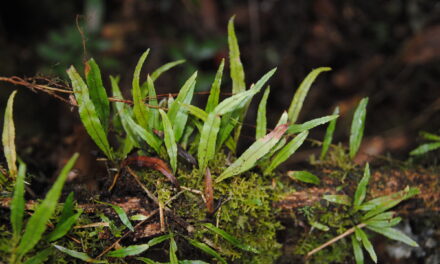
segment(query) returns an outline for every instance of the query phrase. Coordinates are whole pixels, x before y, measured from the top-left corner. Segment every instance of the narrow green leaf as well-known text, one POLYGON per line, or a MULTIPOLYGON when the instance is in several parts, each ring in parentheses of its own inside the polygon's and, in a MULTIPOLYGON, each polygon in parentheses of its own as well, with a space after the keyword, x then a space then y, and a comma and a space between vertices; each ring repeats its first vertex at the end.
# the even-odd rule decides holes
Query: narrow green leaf
POLYGON ((379 220, 381 221, 373 220, 369 220, 365 222, 368 226, 374 227, 378 228, 391 227, 395 226, 401 222, 402 218, 400 217, 395 217, 395 218, 388 220, 379 220))
POLYGON ((421 132, 420 133, 420 134, 424 139, 429 140, 436 141, 440 141, 440 135, 438 135, 430 133, 423 131, 421 132))
POLYGON ((326 232, 330 230, 330 228, 328 226, 315 221, 309 221, 309 224, 313 227, 319 230, 324 231, 326 232))
POLYGON ((355 111, 353 118, 349 142, 349 154, 351 158, 354 158, 357 153, 362 141, 365 125, 366 112, 366 108, 368 103, 368 98, 363 98, 360 102, 355 111))
MULTIPOLYGON (((337 119, 331 120, 327 128, 323 143, 321 152, 320 159, 323 160, 328 151, 329 148, 332 142, 334 132, 336 125, 336 123, 337 119)), ((332 115, 338 115, 339 113, 339 107, 336 107, 332 115)))
POLYGON ((86 253, 80 252, 63 247, 58 245, 54 245, 55 248, 64 253, 70 255, 70 256, 81 260, 90 263, 107 263, 107 261, 102 261, 96 260, 87 255, 86 253))
POLYGON ((94 105, 99 119, 106 133, 108 131, 108 127, 110 112, 110 106, 107 94, 102 82, 101 73, 99 67, 93 58, 88 61, 86 65, 88 66, 88 71, 86 71, 86 80, 88 88, 89 88, 90 98, 94 105))
POLYGON ((324 199, 330 202, 340 204, 346 205, 350 206, 352 203, 351 204, 351 199, 349 196, 345 195, 323 195, 323 199, 324 199))
POLYGON ((7 163, 9 171, 10 176, 15 179, 17 175, 17 167, 16 163, 17 155, 16 157, 15 136, 15 127, 13 119, 13 105, 15 96, 18 91, 13 91, 9 97, 6 108, 5 112, 4 121, 3 131, 2 136, 3 150, 7 163))
POLYGON ((276 67, 268 72, 250 89, 236 94, 224 100, 219 104, 215 107, 214 111, 219 115, 223 115, 230 112, 237 110, 244 107, 252 98, 255 94, 259 92, 266 83, 273 75, 276 71, 276 67))
POLYGON ((256 128, 256 139, 260 139, 266 135, 267 131, 266 108, 267 102, 270 91, 270 87, 267 87, 260 102, 257 113, 256 128))
POLYGON ((149 244, 141 244, 139 245, 134 245, 118 249, 110 252, 106 254, 106 256, 111 257, 123 258, 128 256, 132 256, 140 254, 150 248, 149 244))
POLYGON ((220 125, 221 121, 220 117, 214 113, 210 113, 206 121, 203 126, 198 147, 198 162, 200 171, 203 173, 208 165, 208 163, 215 155, 217 135, 220 129, 220 125))
POLYGON ((19 257, 19 259, 28 252, 33 249, 36 244, 38 243, 47 227, 47 222, 54 212, 63 187, 69 173, 73 167, 79 155, 76 152, 72 157, 67 163, 62 170, 59 176, 47 194, 45 198, 36 208, 33 215, 30 218, 26 226, 26 228, 16 252, 19 257))
POLYGON ((249 147, 239 158, 224 171, 216 180, 217 183, 225 179, 230 177, 241 173, 248 170, 254 166, 257 161, 271 150, 281 138, 287 130, 287 125, 285 124, 277 127, 270 133, 264 137, 258 140, 249 147))
POLYGON ((353 234, 351 237, 353 250, 355 258, 356 264, 364 264, 364 257, 362 249, 358 241, 353 234))
POLYGON ((164 241, 170 239, 171 235, 172 234, 167 234, 165 235, 161 235, 163 236, 156 237, 150 240, 148 243, 149 246, 152 247, 163 242, 164 241))
POLYGON ((64 203, 63 209, 61 213, 61 215, 58 221, 58 223, 62 223, 70 217, 75 214, 74 211, 74 193, 72 192, 70 192, 66 199, 64 203))
POLYGON ((117 214, 123 224, 132 231, 134 231, 134 229, 127 215, 123 209, 120 206, 109 203, 98 201, 96 202, 107 205, 112 207, 113 209, 117 214))
POLYGON ((220 261, 220 262, 225 264, 227 263, 225 259, 221 257, 219 253, 218 253, 213 249, 207 245, 198 241, 191 239, 187 238, 190 244, 206 253, 207 254, 215 258, 220 261))
POLYGON ((354 212, 356 212, 359 208, 360 206, 363 202, 366 196, 367 187, 370 177, 370 173, 369 164, 367 163, 364 170, 364 174, 362 179, 361 180, 358 185, 354 196, 353 207, 354 212))
POLYGON ((423 144, 418 147, 410 152, 410 155, 413 156, 417 155, 421 155, 433 150, 438 149, 440 148, 440 142, 436 142, 434 143, 429 143, 423 144))
POLYGON ((164 138, 165 144, 169 158, 170 158, 170 163, 173 170, 173 173, 175 173, 177 169, 177 147, 173 130, 172 125, 169 120, 167 115, 162 109, 158 109, 161 115, 164 129, 164 138))
POLYGON ((178 264, 179 262, 179 261, 176 254, 178 247, 177 249, 177 245, 172 235, 170 239, 169 254, 170 264, 178 264))
POLYGON ((170 121, 173 126, 176 142, 179 142, 184 130, 188 118, 188 114, 186 110, 182 108, 181 103, 190 104, 192 99, 196 82, 197 72, 195 72, 185 83, 182 87, 174 103, 170 107, 169 105, 168 116, 170 121))
POLYGON ((139 81, 141 69, 149 53, 149 49, 145 51, 139 60, 135 69, 132 85, 132 93, 134 106, 133 107, 133 111, 136 119, 142 128, 146 129, 149 127, 148 123, 148 119, 149 115, 148 110, 144 103, 142 94, 139 81))
POLYGON ((149 258, 141 257, 137 257, 136 259, 148 264, 162 264, 159 262, 157 262, 149 258))
POLYGON ((239 47, 235 32, 234 23, 234 16, 229 20, 228 27, 228 41, 229 51, 230 69, 230 73, 233 84, 232 85, 232 93, 234 94, 242 92, 246 90, 245 80, 245 76, 242 63, 240 59, 240 54, 239 47))
POLYGON ((179 60, 171 62, 165 64, 161 66, 157 69, 151 74, 151 78, 153 82, 158 78, 165 72, 176 66, 177 66, 185 62, 185 60, 179 60))
POLYGON ((76 70, 72 65, 67 71, 72 83, 73 90, 78 104, 79 110, 79 114, 82 122, 88 133, 97 145, 111 161, 114 159, 112 150, 107 139, 105 131, 100 121, 93 103, 90 98, 89 93, 87 86, 76 70))
POLYGON ((14 192, 13 197, 11 204, 11 214, 10 219, 12 227, 13 232, 13 236, 14 246, 19 240, 22 229, 24 212, 25 212, 24 188, 25 177, 26 173, 26 166, 24 163, 20 163, 18 172, 18 176, 15 182, 14 192))
MULTIPOLYGON (((121 122, 124 129, 128 136, 132 138, 133 142, 139 146, 140 146, 140 139, 141 139, 154 149, 158 153, 160 153, 160 147, 162 143, 161 140, 154 135, 137 124, 132 118, 129 112, 124 103, 120 102, 114 102, 115 106, 120 116, 121 122)), ((112 91, 113 97, 122 99, 123 98, 118 85, 118 79, 111 77, 112 91)))
POLYGON ((371 221, 389 221, 395 216, 395 212, 392 211, 388 211, 388 212, 381 213, 367 220, 365 223, 369 223, 371 221))
POLYGON ((220 89, 222 78, 224 66, 224 59, 222 59, 221 63, 218 69, 213 83, 210 90, 210 95, 209 95, 205 110, 208 113, 212 112, 216 106, 217 106, 219 101, 220 89))
POLYGON ((82 211, 71 216, 64 221, 60 223, 58 223, 53 231, 47 236, 46 240, 50 242, 52 242, 62 237, 67 234, 78 219, 79 217, 82 213, 82 211))
POLYGON ((419 247, 420 246, 416 242, 400 231, 396 229, 390 227, 384 228, 380 228, 374 227, 367 225, 366 228, 370 229, 370 230, 383 235, 393 240, 400 241, 408 245, 415 247, 419 247))
MULTIPOLYGON (((220 131, 218 137, 216 147, 217 151, 219 151, 222 147, 226 140, 231 137, 231 133, 238 123, 239 123, 238 118, 239 117, 233 118, 232 114, 228 114, 223 117, 222 118, 220 127, 220 131)), ((235 152, 235 148, 232 148, 231 151, 235 152)))
POLYGON ((215 226, 210 223, 206 223, 202 225, 207 228, 214 233, 217 234, 222 237, 234 246, 243 250, 255 253, 259 253, 258 250, 253 247, 249 245, 247 245, 242 242, 235 237, 223 230, 215 226))
POLYGON ((160 126, 160 121, 158 109, 153 107, 157 107, 159 106, 153 80, 150 76, 147 76, 147 84, 149 101, 149 105, 152 106, 149 110, 150 118, 149 117, 150 122, 148 122, 149 128, 150 130, 155 129, 159 130, 160 126))
POLYGON ((30 258, 22 264, 37 264, 44 263, 48 258, 52 252, 52 248, 50 247, 38 252, 37 254, 30 258))
POLYGON ((308 131, 303 131, 303 132, 299 134, 286 145, 273 157, 269 166, 265 169, 264 174, 268 174, 272 172, 275 169, 282 163, 288 159, 292 154, 296 152, 297 149, 301 146, 308 135, 308 131))
POLYGON ((403 190, 389 195, 380 197, 369 201, 361 205, 359 209, 361 210, 368 211, 362 218, 364 220, 368 219, 391 208, 395 206, 401 202, 414 196, 420 193, 420 190, 417 188, 410 188, 408 187, 403 190))
POLYGON ((366 249, 370 256, 372 260, 376 263, 377 263, 377 256, 374 250, 373 246, 368 238, 366 234, 362 229, 358 229, 358 234, 360 235, 362 242, 363 245, 365 249, 366 249))
POLYGON ((208 117, 208 113, 202 109, 196 106, 188 104, 181 104, 184 108, 188 110, 192 115, 200 119, 205 123, 208 117))
POLYGON ((290 178, 304 182, 313 184, 318 185, 320 184, 320 179, 315 175, 307 171, 288 171, 287 174, 290 178))
POLYGON ((314 119, 309 121, 302 124, 293 124, 289 126, 288 132, 289 134, 293 134, 300 133, 304 131, 309 130, 320 125, 324 124, 337 118, 338 118, 338 115, 329 115, 331 116, 326 116, 319 118, 314 119))
POLYGON ((320 67, 310 72, 300 85, 293 98, 290 106, 288 111, 289 121, 293 124, 296 122, 303 105, 303 103, 306 97, 311 86, 320 73, 331 70, 331 68, 327 67, 320 67))
POLYGON ((69 217, 62 222, 58 222, 55 228, 51 233, 47 235, 45 239, 50 242, 54 241, 62 237, 67 234, 82 213, 82 209, 81 211, 69 217))

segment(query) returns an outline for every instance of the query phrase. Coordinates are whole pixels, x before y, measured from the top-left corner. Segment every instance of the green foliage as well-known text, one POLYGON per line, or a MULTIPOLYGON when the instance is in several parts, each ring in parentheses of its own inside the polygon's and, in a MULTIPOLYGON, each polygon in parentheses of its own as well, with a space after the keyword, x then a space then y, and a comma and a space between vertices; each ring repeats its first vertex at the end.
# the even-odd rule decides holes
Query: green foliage
POLYGON ((288 111, 288 115, 289 121, 293 124, 297 121, 299 114, 301 110, 306 97, 311 86, 320 73, 331 70, 331 68, 327 67, 320 67, 310 72, 300 85, 293 98, 290 106, 288 111))
MULTIPOLYGON (((321 153, 320 157, 321 161, 325 157, 332 142, 334 130, 335 130, 336 123, 337 119, 333 119, 329 124, 327 128, 325 136, 323 141, 321 153)), ((339 107, 336 107, 332 115, 338 115, 339 113, 339 107)))
POLYGON ((23 235, 19 232, 24 210, 22 186, 22 182, 24 179, 25 167, 21 166, 20 177, 19 183, 16 186, 15 193, 18 195, 14 197, 14 202, 16 205, 12 214, 16 216, 11 217, 12 225, 15 226, 13 243, 11 252, 10 263, 20 263, 25 254, 32 250, 41 239, 47 227, 47 222, 54 212, 66 178, 78 158, 78 154, 75 154, 64 167, 59 176, 52 187, 46 195, 45 199, 40 204, 36 206, 35 211, 28 221, 23 235))
POLYGON ((265 91, 258 108, 256 126, 256 134, 255 138, 258 140, 266 135, 267 131, 266 108, 267 102, 270 91, 270 87, 267 87, 265 91))
POLYGON ((290 171, 286 174, 290 177, 296 180, 303 181, 301 182, 309 183, 317 185, 321 184, 320 183, 320 179, 315 175, 309 172, 305 171, 290 171))
POLYGON ((354 113, 351 129, 349 144, 349 154, 352 159, 354 158, 357 153, 361 143, 365 126, 366 110, 366 109, 368 102, 368 98, 363 98, 360 102, 354 113))
POLYGON ((426 153, 440 148, 440 136, 435 134, 433 134, 426 132, 421 132, 421 136, 426 140, 428 140, 432 142, 422 144, 415 149, 410 152, 410 155, 413 156, 422 155, 426 153))
POLYGON ((16 93, 15 90, 9 97, 6 108, 4 119, 3 133, 2 134, 3 151, 6 158, 9 170, 10 177, 15 178, 17 174, 16 156, 15 139, 15 126, 13 120, 13 104, 16 93))

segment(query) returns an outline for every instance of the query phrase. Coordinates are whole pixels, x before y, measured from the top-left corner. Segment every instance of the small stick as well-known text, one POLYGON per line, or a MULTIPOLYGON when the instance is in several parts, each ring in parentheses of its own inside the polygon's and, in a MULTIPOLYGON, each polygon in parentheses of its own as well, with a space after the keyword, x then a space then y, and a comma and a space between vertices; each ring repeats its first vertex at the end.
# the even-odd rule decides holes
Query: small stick
POLYGON ((132 175, 135 180, 139 185, 145 192, 149 198, 153 200, 156 204, 160 206, 160 204, 158 198, 146 188, 146 186, 140 182, 139 178, 135 172, 129 167, 127 166, 126 168, 128 172, 132 175))
POLYGON ((319 251, 332 244, 349 235, 355 232, 355 228, 362 228, 366 226, 365 222, 357 225, 356 226, 349 229, 340 235, 330 240, 318 247, 314 249, 307 253, 306 258, 308 258, 319 251))

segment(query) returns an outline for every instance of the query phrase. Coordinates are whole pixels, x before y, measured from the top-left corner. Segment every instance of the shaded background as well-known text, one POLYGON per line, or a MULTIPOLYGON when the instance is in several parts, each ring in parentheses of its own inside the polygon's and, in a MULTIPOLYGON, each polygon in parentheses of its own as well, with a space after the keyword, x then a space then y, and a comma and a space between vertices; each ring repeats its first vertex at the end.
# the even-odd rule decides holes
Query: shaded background
MULTIPOLYGON (((0 76, 45 76, 66 78, 65 69, 72 64, 81 69, 83 58, 94 57, 100 64, 104 80, 108 84, 108 74, 121 75, 124 89, 129 92, 132 74, 138 58, 149 47, 151 51, 143 72, 148 73, 167 61, 185 58, 187 63, 161 77, 157 84, 158 93, 177 92, 182 82, 196 69, 200 69, 197 91, 207 91, 221 59, 227 56, 227 21, 232 15, 236 15, 235 23, 248 85, 277 65, 278 71, 271 81, 271 93, 268 105, 268 124, 273 126, 284 109, 288 108, 295 90, 310 70, 322 66, 332 66, 332 72, 322 74, 311 89, 300 117, 300 121, 330 114, 337 105, 341 108, 342 117, 337 126, 335 141, 347 142, 353 109, 362 97, 370 97, 367 116, 366 137, 362 149, 363 153, 382 154, 390 152, 396 157, 407 158, 408 152, 418 144, 417 131, 439 132, 440 122, 438 111, 440 107, 440 2, 433 0, 346 1, 328 0, 308 0, 286 1, 277 0, 219 1, 210 0, 152 1, 130 0, 39 1, 23 0, 19 1, 2 1, 0 5, 0 76), (86 54, 83 49, 81 35, 76 25, 77 15, 86 40, 86 54)), ((77 113, 71 113, 66 105, 44 94, 36 94, 20 86, 15 112, 19 142, 24 147, 36 142, 50 145, 60 137, 71 134, 77 113)), ((2 111, 13 86, 0 82, 0 106, 2 111)), ((227 70, 223 80, 223 92, 231 91, 227 70)), ((255 119, 257 99, 246 122, 252 124, 255 119)), ((325 130, 313 131, 312 137, 321 139, 325 130)), ((207 95, 197 95, 195 100, 204 103, 207 95)), ((251 138, 254 133, 250 126, 244 130, 251 138)), ((297 155, 302 160, 308 153, 297 155)))

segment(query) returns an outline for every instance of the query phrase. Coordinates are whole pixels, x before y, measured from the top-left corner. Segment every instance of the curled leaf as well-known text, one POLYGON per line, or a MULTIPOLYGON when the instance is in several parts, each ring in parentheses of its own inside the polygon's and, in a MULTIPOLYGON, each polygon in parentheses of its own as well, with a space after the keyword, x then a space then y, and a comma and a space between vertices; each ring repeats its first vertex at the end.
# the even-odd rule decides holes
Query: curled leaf
POLYGON ((5 113, 3 130, 2 137, 3 149, 5 157, 7 161, 10 176, 15 179, 17 172, 16 158, 15 137, 15 127, 13 119, 13 104, 15 96, 18 91, 13 91, 9 97, 7 104, 5 113))
POLYGON ((207 212, 210 214, 213 214, 214 212, 214 194, 213 183, 211 175, 209 168, 206 168, 205 174, 204 189, 204 196, 205 194, 207 212))
POLYGON ((143 156, 136 156, 134 157, 130 157, 124 160, 122 165, 123 167, 131 165, 134 165, 140 167, 147 167, 151 169, 156 170, 160 172, 165 176, 166 176, 171 183, 177 187, 179 187, 179 184, 176 178, 165 162, 161 159, 153 157, 143 156))

